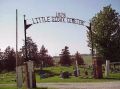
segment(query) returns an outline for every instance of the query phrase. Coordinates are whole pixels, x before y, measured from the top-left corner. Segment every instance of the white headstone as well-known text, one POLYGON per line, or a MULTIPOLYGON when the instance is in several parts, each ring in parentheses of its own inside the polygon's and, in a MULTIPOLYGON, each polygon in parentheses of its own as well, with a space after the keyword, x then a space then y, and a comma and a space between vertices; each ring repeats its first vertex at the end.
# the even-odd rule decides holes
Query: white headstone
POLYGON ((77 60, 76 59, 76 64, 77 72, 77 76, 79 76, 79 69, 77 60))

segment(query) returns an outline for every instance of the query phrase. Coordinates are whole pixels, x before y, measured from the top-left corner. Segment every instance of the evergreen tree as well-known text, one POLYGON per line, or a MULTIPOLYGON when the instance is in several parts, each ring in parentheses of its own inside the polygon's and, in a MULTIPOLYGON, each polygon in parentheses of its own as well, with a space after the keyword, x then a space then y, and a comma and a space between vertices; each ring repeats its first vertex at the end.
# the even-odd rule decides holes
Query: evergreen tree
POLYGON ((49 55, 47 55, 47 57, 45 61, 45 63, 47 67, 54 66, 54 62, 53 58, 49 55))
MULTIPOLYGON (((91 27, 93 42, 93 46, 95 50, 96 48, 97 54, 98 55, 103 56, 101 57, 105 60, 116 61, 120 61, 120 54, 119 56, 120 52, 120 20, 119 16, 120 17, 118 13, 113 9, 112 10, 111 5, 104 7, 103 10, 98 13, 92 18, 91 23, 91 27)), ((89 38, 88 43, 89 47, 91 47, 91 41, 90 37, 91 39, 90 31, 88 31, 88 40, 89 38)))
POLYGON ((72 63, 70 56, 69 47, 65 46, 64 50, 63 48, 61 53, 60 56, 60 62, 59 63, 63 66, 70 66, 72 63))
POLYGON ((4 54, 1 50, 0 48, 0 71, 1 73, 3 69, 4 71, 4 54))
POLYGON ((44 46, 43 44, 42 46, 39 53, 38 52, 39 58, 39 62, 41 70, 42 70, 42 66, 43 67, 53 66, 54 64, 52 57, 49 55, 48 56, 48 51, 44 46))
POLYGON ((78 65, 83 65, 84 63, 84 61, 79 52, 77 51, 75 55, 75 60, 74 58, 75 62, 77 60, 78 65))
POLYGON ((9 46, 5 49, 4 56, 4 60, 3 58, 4 62, 4 69, 10 71, 11 71, 15 70, 16 64, 16 60, 15 53, 14 49, 10 48, 10 46, 9 46))

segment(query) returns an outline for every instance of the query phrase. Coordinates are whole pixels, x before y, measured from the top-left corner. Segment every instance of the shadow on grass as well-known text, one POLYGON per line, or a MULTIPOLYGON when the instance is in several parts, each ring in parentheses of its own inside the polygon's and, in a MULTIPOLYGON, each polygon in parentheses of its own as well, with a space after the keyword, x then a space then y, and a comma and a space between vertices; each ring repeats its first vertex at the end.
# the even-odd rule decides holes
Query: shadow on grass
POLYGON ((49 89, 46 87, 42 87, 40 88, 33 88, 36 89, 49 89))
POLYGON ((43 87, 39 88, 40 87, 36 88, 33 89, 55 89, 57 88, 53 88, 43 87))
POLYGON ((111 80, 109 81, 116 80, 120 80, 120 78, 116 77, 106 77, 100 78, 88 77, 79 77, 80 79, 84 79, 97 80, 111 80))
POLYGON ((35 71, 38 75, 43 74, 47 74, 48 77, 51 77, 59 75, 59 74, 52 72, 49 70, 35 70, 35 71))
POLYGON ((104 78, 102 79, 114 80, 120 80, 120 78, 104 78))

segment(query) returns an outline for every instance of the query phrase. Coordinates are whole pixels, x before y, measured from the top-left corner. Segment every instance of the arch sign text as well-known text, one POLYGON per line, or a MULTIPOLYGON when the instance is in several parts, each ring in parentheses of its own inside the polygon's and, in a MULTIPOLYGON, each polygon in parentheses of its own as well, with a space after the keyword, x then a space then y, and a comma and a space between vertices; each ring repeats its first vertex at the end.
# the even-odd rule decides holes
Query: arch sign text
POLYGON ((70 23, 81 25, 84 25, 85 21, 79 19, 68 17, 67 17, 65 13, 56 12, 56 15, 54 16, 47 16, 45 17, 41 16, 43 17, 32 18, 30 22, 31 22, 31 24, 45 23, 48 22, 57 22, 70 23))

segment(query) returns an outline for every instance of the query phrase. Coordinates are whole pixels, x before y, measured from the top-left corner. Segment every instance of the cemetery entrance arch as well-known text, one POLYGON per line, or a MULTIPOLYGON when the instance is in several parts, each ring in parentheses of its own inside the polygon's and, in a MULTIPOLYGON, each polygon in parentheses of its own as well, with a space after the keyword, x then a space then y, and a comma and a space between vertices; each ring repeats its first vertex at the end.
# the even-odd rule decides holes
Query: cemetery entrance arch
POLYGON ((26 61, 28 61, 27 55, 27 51, 26 46, 27 45, 26 40, 26 30, 31 26, 35 24, 42 23, 54 22, 58 22, 59 24, 59 22, 66 23, 70 23, 79 25, 83 25, 83 26, 87 27, 90 32, 91 36, 91 41, 92 45, 91 52, 93 57, 93 47, 92 36, 91 23, 89 23, 89 26, 85 25, 86 22, 82 20, 74 18, 68 17, 67 17, 65 13, 56 12, 56 15, 54 16, 49 16, 43 17, 45 16, 35 18, 29 19, 30 24, 28 24, 26 19, 25 18, 25 14, 24 17, 24 26, 25 40, 25 47, 26 57, 26 61))
MULTIPOLYGON (((91 36, 91 42, 92 40, 92 36, 91 23, 89 23, 89 26, 85 25, 85 21, 79 19, 68 17, 67 17, 65 13, 61 13, 57 12, 55 16, 50 16, 42 17, 44 16, 40 17, 34 18, 29 19, 29 22, 31 23, 28 24, 27 20, 28 21, 25 17, 25 14, 24 17, 24 27, 25 41, 25 59, 26 63, 28 62, 28 64, 26 64, 28 67, 30 66, 28 65, 29 63, 29 61, 27 55, 27 47, 26 36, 26 32, 29 27, 35 24, 42 23, 54 22, 58 22, 59 24, 59 22, 66 23, 70 23, 79 25, 83 25, 83 26, 87 27, 90 32, 91 36)), ((93 41, 92 44, 92 51, 91 49, 92 53, 91 51, 92 54, 92 58, 93 56, 93 41)), ((26 80, 28 84, 29 82, 27 81, 30 80, 31 80, 32 83, 32 80, 28 78, 26 80)), ((29 71, 27 69, 30 69, 28 68, 25 69, 27 70, 25 71, 29 71)), ((28 75, 28 73, 25 74, 28 75)), ((29 88, 29 83, 28 85, 29 88)), ((32 75, 32 72, 31 73, 32 75)))

